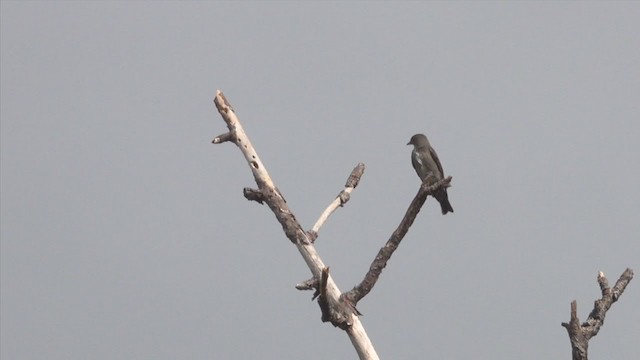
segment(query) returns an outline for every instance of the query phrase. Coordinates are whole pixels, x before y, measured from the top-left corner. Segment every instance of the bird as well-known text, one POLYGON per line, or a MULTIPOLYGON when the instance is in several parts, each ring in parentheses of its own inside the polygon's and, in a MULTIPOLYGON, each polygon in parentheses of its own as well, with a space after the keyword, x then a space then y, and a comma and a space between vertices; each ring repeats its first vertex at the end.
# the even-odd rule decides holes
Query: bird
MULTIPOLYGON (((430 144, 427 138, 424 134, 414 134, 406 145, 414 145, 411 155, 412 165, 418 175, 423 183, 428 181, 435 182, 444 179, 444 174, 443 169, 437 154, 430 144)), ((434 191, 433 195, 440 204, 442 213, 444 216, 449 212, 454 212, 449 200, 446 188, 442 187, 434 191)))

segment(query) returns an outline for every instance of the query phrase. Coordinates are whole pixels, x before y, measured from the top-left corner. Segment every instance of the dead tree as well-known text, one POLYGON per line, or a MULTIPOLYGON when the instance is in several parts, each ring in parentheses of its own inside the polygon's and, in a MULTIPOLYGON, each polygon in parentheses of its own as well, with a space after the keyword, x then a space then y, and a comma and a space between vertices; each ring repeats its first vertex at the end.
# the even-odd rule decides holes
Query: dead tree
MULTIPOLYGON (((375 360, 378 356, 358 317, 360 314, 356 307, 357 303, 368 294, 376 283, 382 271, 413 223, 427 197, 440 188, 450 186, 451 176, 432 184, 423 183, 410 205, 399 225, 379 251, 361 282, 348 292, 342 293, 339 289, 329 273, 329 268, 324 264, 314 246, 321 226, 336 209, 346 204, 364 172, 364 164, 358 164, 350 174, 344 188, 324 211, 311 229, 305 232, 294 216, 281 193, 273 182, 250 141, 232 107, 221 92, 217 91, 214 102, 229 131, 214 138, 212 142, 216 144, 231 142, 237 145, 243 154, 251 170, 257 185, 258 189, 244 188, 245 199, 268 205, 281 225, 286 236, 297 248, 311 271, 313 277, 295 286, 300 290, 315 290, 312 299, 317 299, 322 314, 321 321, 330 323, 346 332, 355 348, 360 359, 375 360)), ((607 280, 601 271, 598 276, 598 282, 602 291, 602 298, 595 301, 594 307, 586 322, 580 324, 577 315, 577 305, 575 299, 571 304, 571 322, 562 324, 568 331, 572 348, 573 360, 587 360, 588 340, 596 335, 603 323, 605 315, 611 306, 621 295, 629 282, 633 277, 633 270, 627 269, 616 283, 613 289, 609 288, 607 280)))
POLYGON ((370 292, 389 259, 400 243, 429 195, 437 189, 450 186, 451 176, 432 184, 422 184, 400 224, 377 254, 361 283, 346 293, 341 292, 329 273, 329 268, 324 264, 314 246, 314 242, 317 238, 320 228, 332 213, 347 202, 364 172, 364 164, 360 163, 353 170, 348 178, 344 188, 322 214, 310 230, 305 231, 294 216, 281 193, 273 182, 250 141, 232 107, 223 94, 218 90, 214 102, 229 131, 214 138, 212 142, 216 144, 232 141, 242 152, 251 170, 258 189, 244 188, 244 195, 247 200, 265 203, 272 211, 281 225, 287 238, 296 246, 312 273, 312 278, 295 286, 300 290, 315 290, 312 298, 317 300, 321 310, 321 318, 323 322, 329 322, 347 333, 360 359, 375 360, 378 356, 358 317, 357 303, 370 292))
POLYGON ((614 302, 618 300, 633 277, 633 269, 627 268, 620 277, 612 289, 610 288, 607 280, 603 272, 599 272, 597 279, 602 293, 602 297, 594 302, 594 307, 587 319, 584 323, 580 324, 577 314, 577 304, 576 300, 571 302, 571 309, 570 322, 560 324, 567 329, 572 349, 572 360, 588 360, 588 343, 591 338, 597 335, 604 322, 606 313, 610 308, 614 302))

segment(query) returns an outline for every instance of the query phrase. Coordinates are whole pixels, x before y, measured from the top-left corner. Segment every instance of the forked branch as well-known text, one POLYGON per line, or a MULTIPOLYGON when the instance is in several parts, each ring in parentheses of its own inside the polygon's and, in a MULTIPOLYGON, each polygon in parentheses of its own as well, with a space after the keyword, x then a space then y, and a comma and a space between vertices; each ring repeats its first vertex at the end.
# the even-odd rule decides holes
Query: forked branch
MULTIPOLYGON (((258 189, 245 189, 244 194, 247 199, 266 203, 275 215, 281 225, 288 239, 296 246, 313 275, 313 280, 306 282, 306 286, 317 286, 321 294, 318 299, 322 312, 322 320, 330 322, 346 331, 360 358, 370 360, 377 360, 378 356, 361 323, 353 306, 341 297, 341 293, 318 254, 308 235, 302 228, 289 208, 284 198, 271 179, 230 104, 221 92, 217 91, 214 102, 220 114, 227 125, 229 132, 214 138, 212 142, 216 144, 232 141, 236 144, 243 154, 255 179, 258 189)), ((351 190, 356 187, 357 181, 354 182, 351 190)))
POLYGON ((633 269, 627 268, 620 277, 612 289, 609 287, 608 282, 603 272, 599 272, 597 280, 601 289, 602 297, 594 302, 594 307, 586 321, 581 325, 577 315, 577 304, 576 300, 571 302, 571 307, 570 322, 560 324, 567 329, 572 348, 572 360, 587 360, 588 356, 588 342, 593 336, 597 335, 604 322, 606 313, 610 308, 614 302, 618 300, 633 277, 633 269))

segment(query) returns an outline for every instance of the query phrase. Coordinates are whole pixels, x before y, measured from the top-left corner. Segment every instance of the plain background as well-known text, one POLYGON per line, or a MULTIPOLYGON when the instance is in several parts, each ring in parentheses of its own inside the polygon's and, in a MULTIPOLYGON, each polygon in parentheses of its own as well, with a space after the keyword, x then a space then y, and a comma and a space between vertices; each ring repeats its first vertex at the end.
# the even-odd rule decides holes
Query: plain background
MULTIPOLYGON (((448 195, 456 213, 443 216, 430 198, 370 295, 359 304, 364 325, 382 359, 570 359, 570 343, 561 322, 569 320, 570 301, 577 299, 580 319, 585 320, 600 292, 595 277, 604 270, 612 285, 627 266, 640 271, 640 20, 639 2, 316 2, 1 2, 1 359, 352 359, 357 357, 345 333, 320 322, 320 310, 309 292, 298 292, 293 286, 311 275, 268 208, 245 200, 241 188, 255 185, 244 158, 233 144, 211 145, 211 138, 227 131, 211 100, 220 88, 233 105, 265 165, 302 225, 308 229, 340 190, 353 166, 364 161, 367 171, 349 203, 322 228, 316 246, 343 291, 360 281, 374 256, 398 224, 419 186, 406 143, 415 132, 427 133, 453 183, 448 195)), ((640 280, 634 279, 590 345, 591 359, 640 359, 640 280)))

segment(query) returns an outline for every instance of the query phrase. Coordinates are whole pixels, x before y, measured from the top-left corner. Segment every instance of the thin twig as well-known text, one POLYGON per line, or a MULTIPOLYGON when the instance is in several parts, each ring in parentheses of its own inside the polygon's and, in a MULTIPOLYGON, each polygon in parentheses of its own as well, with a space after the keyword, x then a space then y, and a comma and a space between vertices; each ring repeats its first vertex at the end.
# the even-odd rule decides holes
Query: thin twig
POLYGON ((313 242, 317 237, 318 233, 321 227, 335 210, 339 207, 341 207, 349 201, 351 193, 357 186, 364 172, 365 166, 363 163, 359 163, 352 171, 345 185, 345 187, 332 202, 323 212, 310 231, 309 234, 313 242))

